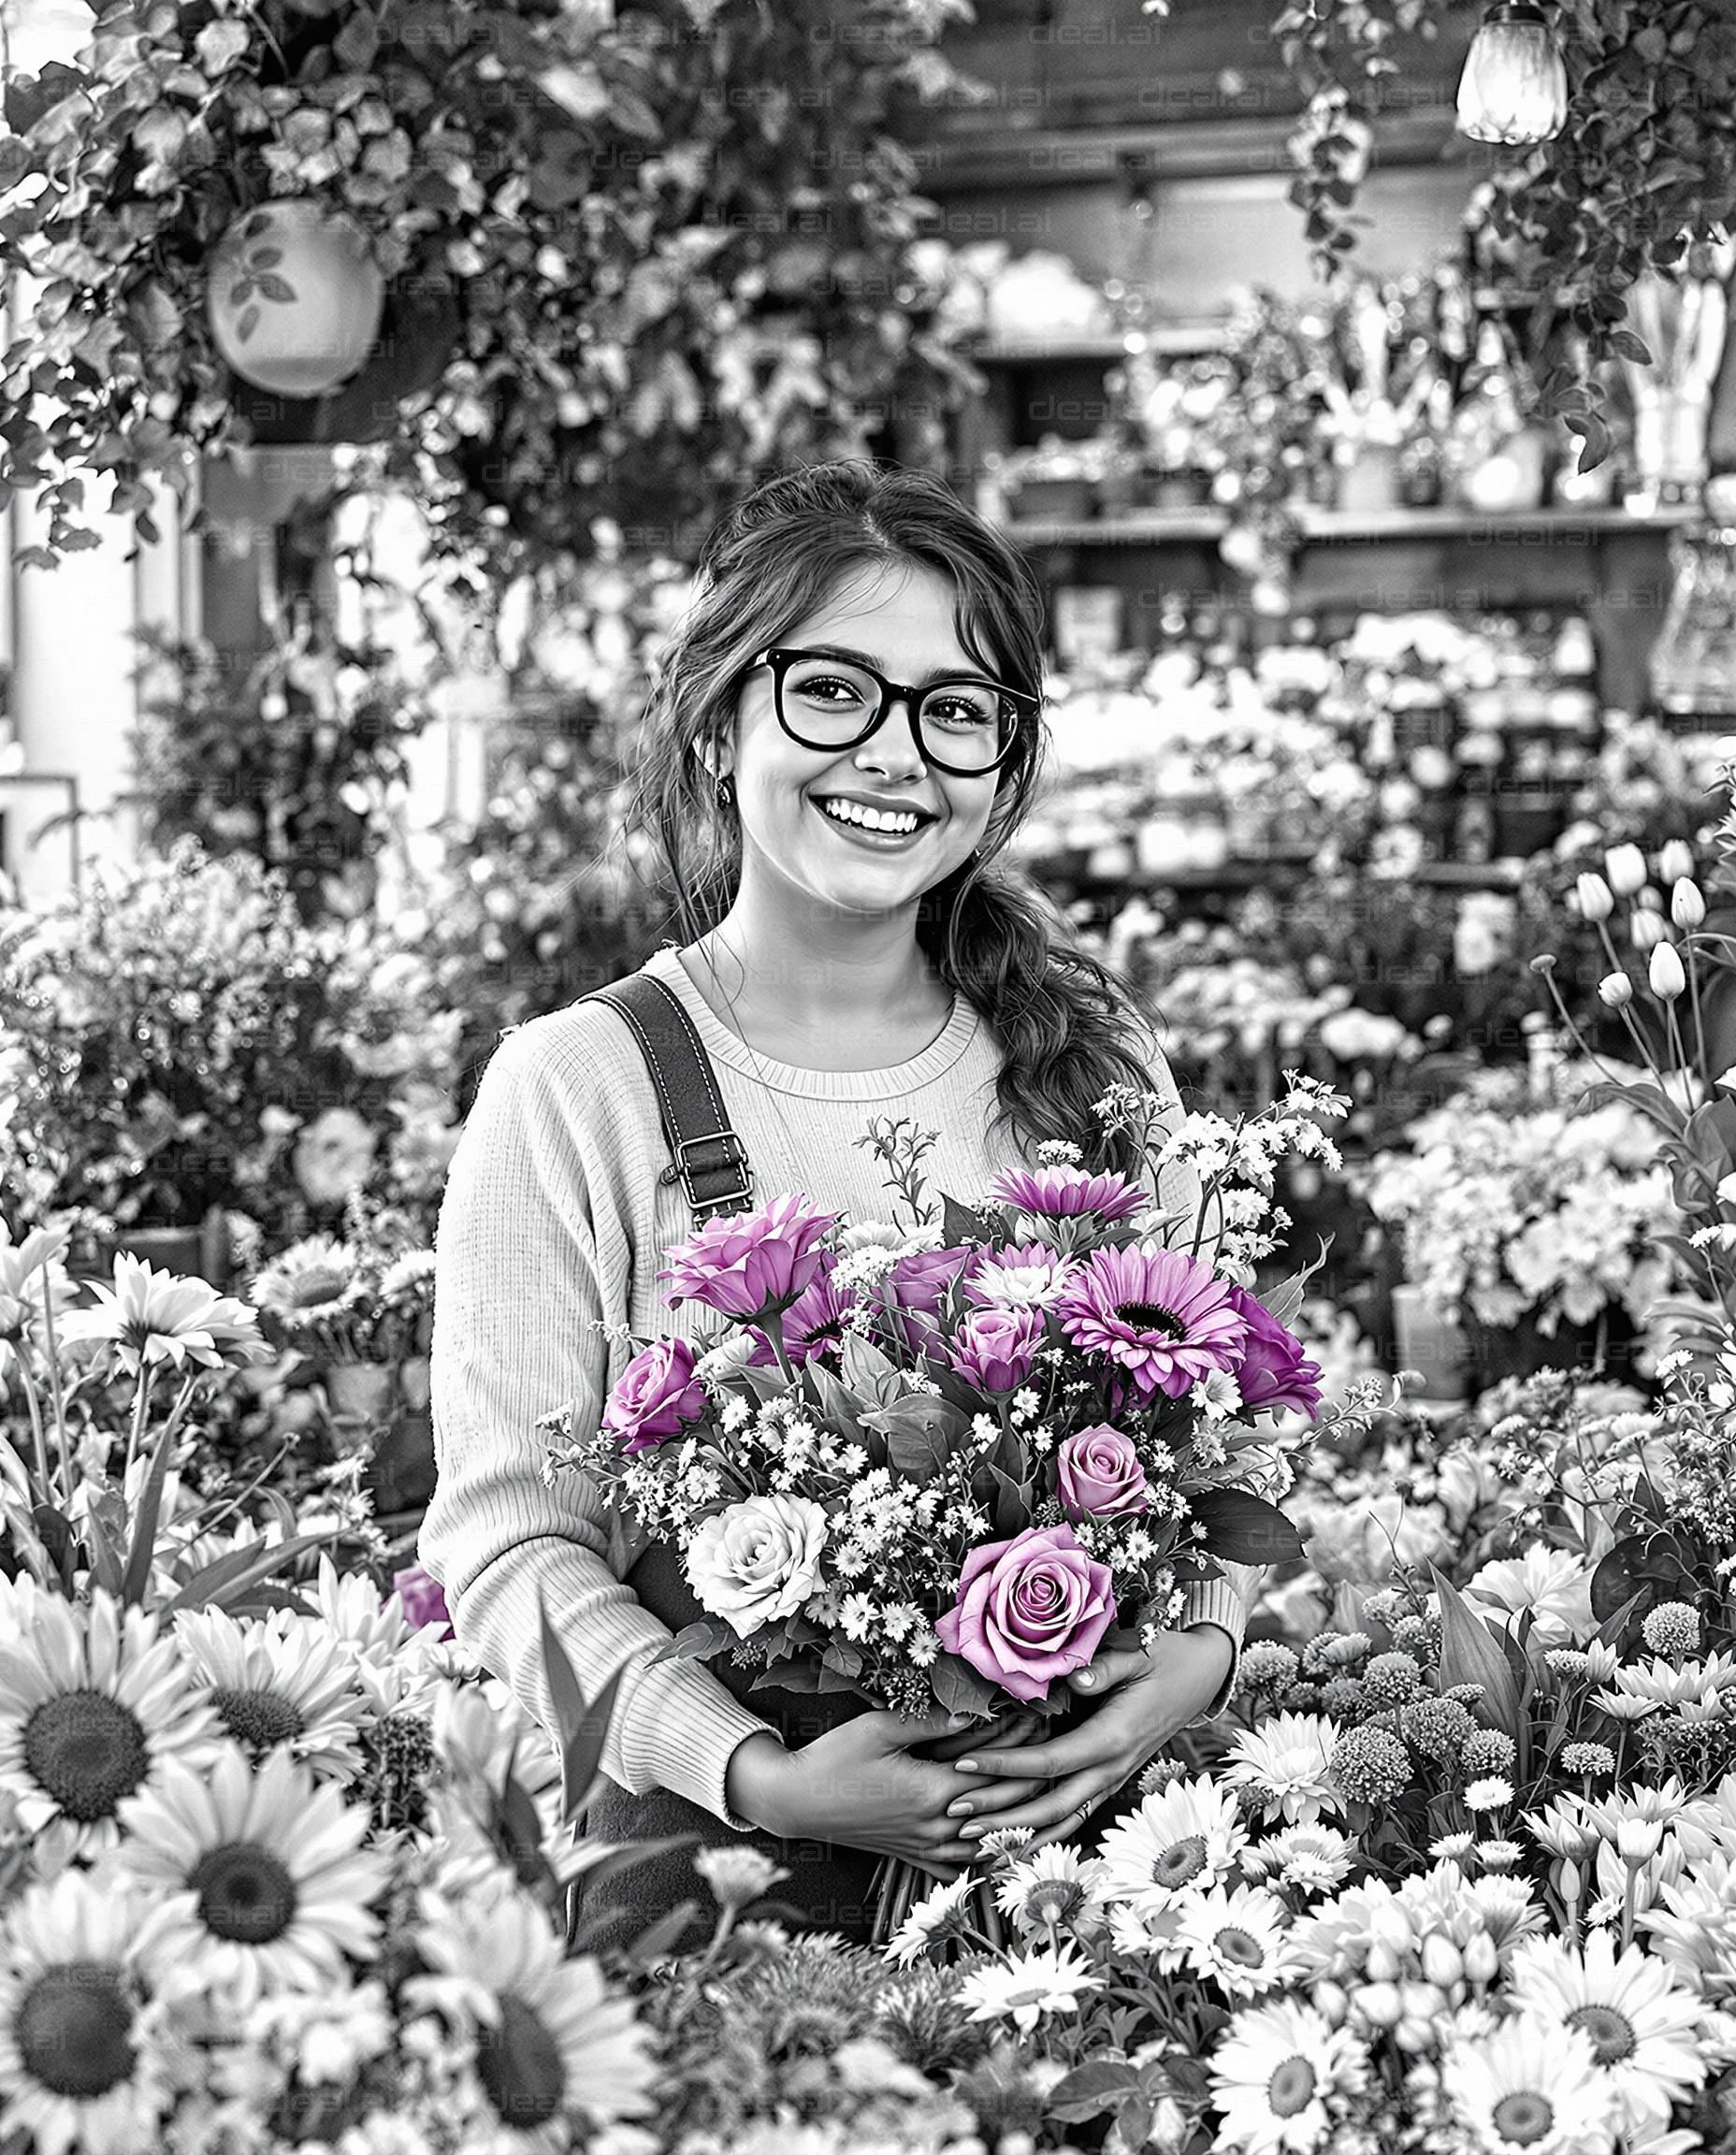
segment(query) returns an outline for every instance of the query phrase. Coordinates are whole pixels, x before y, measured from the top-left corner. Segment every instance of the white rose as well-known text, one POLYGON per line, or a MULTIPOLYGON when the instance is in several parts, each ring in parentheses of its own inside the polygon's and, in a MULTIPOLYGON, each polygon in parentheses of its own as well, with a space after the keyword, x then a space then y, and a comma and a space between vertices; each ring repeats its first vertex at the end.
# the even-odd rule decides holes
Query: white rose
POLYGON ((827 1539, 828 1520, 822 1505, 809 1498, 780 1494, 749 1497, 702 1524, 685 1557, 687 1581, 702 1609, 727 1622, 742 1639, 793 1614, 819 1585, 819 1558, 827 1539))

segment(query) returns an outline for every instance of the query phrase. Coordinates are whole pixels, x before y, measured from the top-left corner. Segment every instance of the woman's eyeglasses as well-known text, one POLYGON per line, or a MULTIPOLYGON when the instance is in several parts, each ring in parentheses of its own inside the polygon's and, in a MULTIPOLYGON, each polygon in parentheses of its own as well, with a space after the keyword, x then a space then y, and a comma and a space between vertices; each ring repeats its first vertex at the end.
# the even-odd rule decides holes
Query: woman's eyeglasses
POLYGON ((768 667, 773 674, 774 710, 781 728, 796 743, 817 751, 859 746, 880 728, 896 701, 905 705, 916 744, 925 761, 951 774, 975 775, 996 768, 1013 752, 1022 725, 1035 718, 1039 698, 981 676, 962 674, 939 679, 920 687, 890 682, 869 666, 825 653, 775 646, 758 655, 749 668, 768 667))

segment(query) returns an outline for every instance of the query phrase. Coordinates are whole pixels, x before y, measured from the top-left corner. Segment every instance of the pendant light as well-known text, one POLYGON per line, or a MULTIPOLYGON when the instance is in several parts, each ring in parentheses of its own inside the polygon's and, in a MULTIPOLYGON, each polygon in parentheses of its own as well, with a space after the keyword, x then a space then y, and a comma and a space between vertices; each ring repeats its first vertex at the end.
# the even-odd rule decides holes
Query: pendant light
POLYGON ((1457 123, 1461 131, 1475 140, 1516 146, 1531 145, 1554 137, 1566 122, 1569 86, 1561 51, 1545 11, 1530 0, 1497 0, 1486 9, 1468 53, 1457 93, 1457 123))

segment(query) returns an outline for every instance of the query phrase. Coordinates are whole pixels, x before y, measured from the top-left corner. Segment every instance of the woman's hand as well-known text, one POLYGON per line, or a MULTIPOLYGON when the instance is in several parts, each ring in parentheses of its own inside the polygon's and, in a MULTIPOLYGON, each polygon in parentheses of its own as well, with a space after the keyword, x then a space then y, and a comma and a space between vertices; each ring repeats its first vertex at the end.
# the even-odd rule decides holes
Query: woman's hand
MULTIPOLYGON (((748 1737, 732 1754, 725 1782, 731 1810, 783 1839, 822 1839, 904 1859, 950 1880, 970 1864, 976 1851, 958 1832, 963 1816, 947 1815, 962 1789, 949 1761, 966 1743, 976 1757, 991 1757, 1033 1733, 1028 1717, 1020 1714, 988 1729, 962 1724, 939 1709, 917 1719, 886 1711, 859 1715, 796 1750, 786 1752, 770 1735, 748 1737), (944 1758, 927 1755, 937 1746, 946 1750, 944 1758)), ((1036 1793, 1038 1782, 1029 1779, 1003 1783, 1006 1801, 1036 1793)))
POLYGON ((1081 1699, 1102 1700, 1085 1720, 1049 1740, 995 1750, 984 1746, 971 1749, 953 1765, 973 1812, 960 1831, 966 1844, 991 1830, 1029 1826, 1036 1835, 1022 1854, 1078 1833, 1093 1809, 1146 1764, 1169 1736, 1196 1718, 1221 1687, 1235 1656, 1229 1635, 1215 1625, 1201 1625, 1183 1632, 1161 1632, 1148 1651, 1109 1651, 1065 1681, 1081 1699))

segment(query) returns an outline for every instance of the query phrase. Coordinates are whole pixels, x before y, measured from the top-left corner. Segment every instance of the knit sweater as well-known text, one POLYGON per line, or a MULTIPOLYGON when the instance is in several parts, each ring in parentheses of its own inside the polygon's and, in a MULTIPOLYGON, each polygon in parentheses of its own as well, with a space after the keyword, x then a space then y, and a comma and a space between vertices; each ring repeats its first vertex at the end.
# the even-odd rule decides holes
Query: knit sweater
MULTIPOLYGON (((576 1428, 592 1428, 629 1349, 624 1334, 698 1334, 716 1320, 695 1302, 669 1309, 655 1277, 666 1250, 692 1230, 681 1185, 662 1179, 669 1162, 656 1095, 635 1039, 619 1015, 599 1004, 577 1004, 510 1032, 486 1069, 455 1158, 438 1228, 432 1407, 440 1478, 421 1531, 420 1557, 443 1585, 458 1640, 506 1682, 544 1728, 556 1727, 541 1645, 539 1609, 547 1614, 588 1698, 623 1670, 600 1765, 629 1794, 665 1787, 743 1830, 725 1802, 726 1767, 738 1743, 767 1728, 697 1661, 650 1661, 670 1633, 622 1581, 645 1540, 578 1471, 546 1476, 539 1417, 571 1404, 576 1428)), ((926 1164, 930 1189, 971 1200, 1001 1168, 1030 1164, 1017 1137, 994 1124, 1000 1049, 989 1027, 962 996, 943 1032, 917 1056, 893 1067, 855 1072, 810 1070, 763 1060, 715 1017, 672 949, 660 950, 647 969, 681 997, 712 1060, 727 1110, 749 1154, 759 1200, 790 1190, 859 1221, 890 1218, 893 1201, 861 1139, 871 1118, 907 1117, 940 1136, 926 1164)), ((1238 1587, 1226 1578, 1194 1586, 1183 1622, 1218 1624, 1238 1642, 1246 1616, 1238 1587)), ((1150 1086, 1173 1097, 1173 1079, 1159 1055, 1150 1086)))

